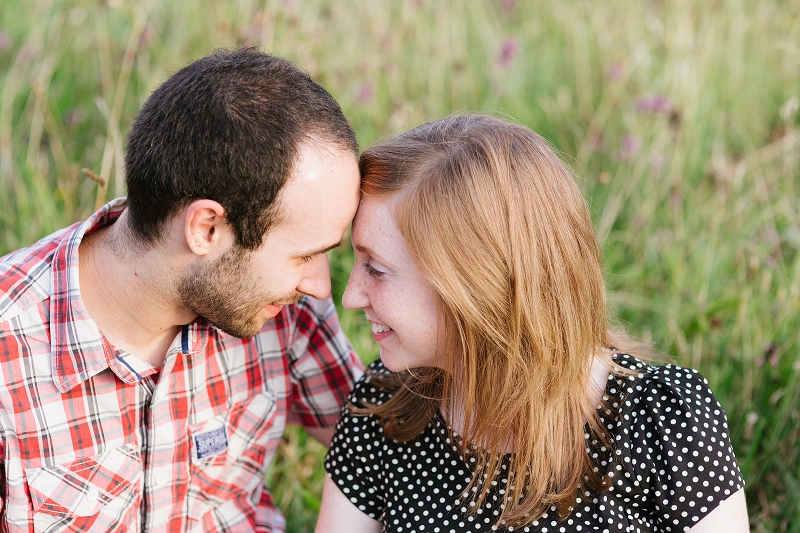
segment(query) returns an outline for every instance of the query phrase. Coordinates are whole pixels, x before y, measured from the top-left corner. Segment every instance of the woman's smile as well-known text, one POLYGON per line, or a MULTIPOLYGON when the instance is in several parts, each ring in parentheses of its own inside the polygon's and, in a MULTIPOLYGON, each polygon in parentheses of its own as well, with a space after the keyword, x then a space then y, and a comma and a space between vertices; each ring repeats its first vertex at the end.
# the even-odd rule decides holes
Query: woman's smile
POLYGON ((392 328, 385 324, 375 322, 371 322, 373 336, 377 342, 378 341, 382 340, 391 335, 393 332, 392 328))

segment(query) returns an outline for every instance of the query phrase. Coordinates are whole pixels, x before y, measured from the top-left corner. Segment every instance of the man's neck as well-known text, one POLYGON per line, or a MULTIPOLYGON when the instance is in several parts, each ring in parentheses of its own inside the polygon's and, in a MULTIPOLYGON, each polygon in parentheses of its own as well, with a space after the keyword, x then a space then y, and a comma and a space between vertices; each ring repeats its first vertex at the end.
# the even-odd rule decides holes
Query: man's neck
POLYGON ((149 247, 139 253, 124 245, 124 213, 116 223, 96 231, 84 237, 79 249, 79 272, 81 296, 90 315, 108 341, 116 348, 127 352, 157 368, 161 368, 169 348, 182 325, 191 322, 196 316, 178 306, 170 280, 177 274, 171 271, 165 254, 156 247, 149 247))

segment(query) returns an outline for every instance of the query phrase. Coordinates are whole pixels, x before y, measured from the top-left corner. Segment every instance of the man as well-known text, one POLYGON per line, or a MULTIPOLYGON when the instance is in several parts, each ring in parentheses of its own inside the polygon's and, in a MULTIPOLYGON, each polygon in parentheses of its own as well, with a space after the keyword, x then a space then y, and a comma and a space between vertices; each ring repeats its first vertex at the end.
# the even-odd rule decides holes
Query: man
POLYGON ((338 245, 358 206, 359 186, 355 137, 339 107, 328 93, 287 61, 247 49, 203 58, 176 73, 150 96, 131 127, 125 161, 128 198, 114 200, 88 219, 0 259, 0 456, 3 469, 3 527, 9 531, 282 531, 284 522, 263 485, 263 478, 287 423, 299 423, 326 444, 341 406, 362 368, 339 326, 331 299, 326 251, 338 245))

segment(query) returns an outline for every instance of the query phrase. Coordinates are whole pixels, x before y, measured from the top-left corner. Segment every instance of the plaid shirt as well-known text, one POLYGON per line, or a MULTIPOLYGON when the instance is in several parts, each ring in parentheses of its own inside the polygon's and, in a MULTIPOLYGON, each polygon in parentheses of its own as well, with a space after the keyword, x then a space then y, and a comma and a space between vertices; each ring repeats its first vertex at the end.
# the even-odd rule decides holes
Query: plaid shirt
POLYGON ((264 486, 264 477, 287 423, 313 427, 334 425, 346 396, 363 368, 339 326, 332 300, 319 301, 308 298, 286 307, 253 338, 241 339, 224 334, 201 318, 181 329, 159 370, 110 345, 87 313, 78 286, 78 246, 83 235, 114 222, 126 205, 123 198, 110 202, 88 220, 57 232, 30 247, 0 258, 0 455, 4 460, 6 492, 3 504, 7 531, 197 531, 220 532, 283 531, 284 522, 264 486))

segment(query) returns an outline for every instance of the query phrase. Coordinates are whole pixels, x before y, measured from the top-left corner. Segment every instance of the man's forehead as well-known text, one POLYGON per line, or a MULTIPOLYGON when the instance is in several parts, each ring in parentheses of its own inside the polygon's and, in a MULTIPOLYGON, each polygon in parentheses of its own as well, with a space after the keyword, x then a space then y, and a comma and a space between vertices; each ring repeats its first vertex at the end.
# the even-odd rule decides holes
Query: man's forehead
POLYGON ((291 181, 295 179, 313 181, 325 176, 325 172, 319 172, 334 164, 347 166, 351 166, 357 169, 358 164, 357 155, 349 149, 342 148, 339 144, 315 137, 309 137, 300 144, 294 164, 288 180, 291 181))
POLYGON ((279 198, 290 199, 294 197, 303 197, 317 193, 329 195, 340 190, 345 195, 349 189, 360 188, 360 178, 356 156, 352 152, 343 150, 332 144, 323 145, 315 142, 305 142, 300 147, 292 169, 281 190, 279 198))
POLYGON ((360 178, 356 159, 352 153, 334 147, 311 144, 304 147, 294 173, 284 186, 279 197, 281 217, 281 222, 277 225, 291 231, 298 231, 305 241, 316 248, 329 247, 338 242, 342 234, 351 221, 357 207, 360 196, 360 178))

